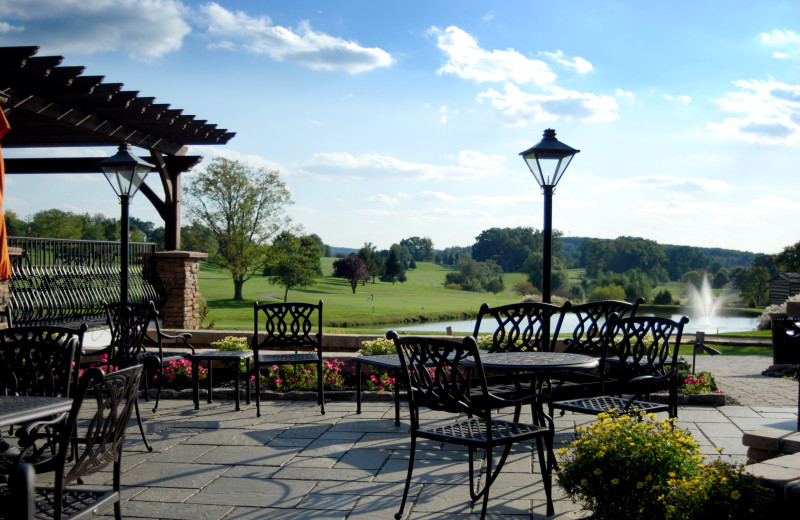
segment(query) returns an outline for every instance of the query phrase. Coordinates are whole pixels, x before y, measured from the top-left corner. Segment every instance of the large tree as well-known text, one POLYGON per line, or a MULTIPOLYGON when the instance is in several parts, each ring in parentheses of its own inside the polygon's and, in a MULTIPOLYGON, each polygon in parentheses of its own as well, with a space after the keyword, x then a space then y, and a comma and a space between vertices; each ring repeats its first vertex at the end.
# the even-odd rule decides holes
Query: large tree
POLYGON ((800 273, 800 242, 798 242, 793 245, 787 246, 779 253, 774 258, 775 264, 779 267, 782 272, 789 272, 800 273))
POLYGON ((321 275, 320 262, 320 246, 313 237, 309 236, 296 237, 288 232, 282 232, 275 239, 269 250, 269 266, 270 282, 285 287, 284 302, 287 301, 289 289, 293 287, 305 287, 313 284, 317 277, 321 275))
POLYGON ((369 272, 369 275, 372 279, 374 285, 375 282, 375 278, 382 276, 385 272, 385 260, 377 254, 375 246, 371 243, 365 243, 364 245, 357 254, 366 264, 369 272))
POLYGON ((187 196, 185 204, 190 221, 208 227, 217 244, 216 250, 208 251, 210 261, 229 271, 234 279, 234 301, 243 301, 242 286, 256 273, 264 270, 267 260, 266 252, 269 239, 289 224, 289 218, 284 214, 285 207, 291 203, 289 192, 278 171, 255 167, 243 162, 221 158, 214 158, 205 170, 196 175, 184 191, 187 196))
POLYGON ((352 255, 333 261, 333 277, 344 278, 348 280, 354 293, 359 282, 366 280, 369 276, 369 272, 366 263, 359 257, 355 255, 352 255))
POLYGON ((405 275, 405 268, 402 259, 402 247, 398 244, 393 244, 390 248, 388 255, 385 262, 385 272, 381 279, 386 281, 390 281, 394 284, 397 280, 404 282, 406 278, 405 275))
POLYGON ((408 248, 411 254, 413 260, 418 262, 421 261, 429 262, 434 260, 433 241, 428 237, 422 238, 415 236, 400 241, 400 245, 408 248))

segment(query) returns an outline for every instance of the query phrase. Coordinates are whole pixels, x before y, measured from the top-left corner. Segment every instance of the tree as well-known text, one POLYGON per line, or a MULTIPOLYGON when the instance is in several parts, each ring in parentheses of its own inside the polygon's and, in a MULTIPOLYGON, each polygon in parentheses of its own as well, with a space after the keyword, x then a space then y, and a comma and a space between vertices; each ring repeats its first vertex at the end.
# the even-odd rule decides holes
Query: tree
POLYGON ((774 263, 780 268, 781 272, 789 272, 800 273, 800 242, 798 242, 793 245, 787 246, 779 253, 774 258, 774 263))
POLYGON ((752 268, 747 271, 742 280, 740 288, 742 297, 746 300, 751 307, 757 307, 766 303, 769 295, 769 281, 771 276, 767 268, 762 266, 752 268))
MULTIPOLYGON (((527 257, 520 270, 528 275, 528 281, 540 290, 542 290, 544 273, 543 264, 543 256, 541 252, 533 252, 527 257)), ((566 288, 569 282, 569 273, 564 265, 563 261, 558 257, 553 257, 551 263, 551 292, 566 288)))
POLYGON ((4 215, 6 223, 7 232, 9 236, 28 236, 28 224, 19 218, 15 212, 11 211, 7 211, 4 215))
POLYGON ((394 284, 398 280, 402 282, 405 280, 405 268, 402 261, 402 248, 397 244, 393 244, 390 249, 388 256, 385 262, 385 271, 382 280, 390 281, 394 284))
POLYGON ((323 240, 316 234, 312 234, 307 236, 311 238, 317 243, 320 250, 320 257, 332 257, 331 247, 323 242, 323 240))
POLYGON ((428 237, 422 238, 415 236, 400 241, 400 245, 408 248, 414 261, 434 261, 433 241, 428 237))
POLYGON ((378 277, 383 276, 386 268, 384 259, 377 254, 375 246, 371 243, 365 243, 363 247, 358 251, 357 256, 363 260, 367 266, 369 272, 369 276, 372 277, 373 285, 375 282, 375 278, 378 277))
MULTIPOLYGON (((511 272, 520 271, 524 262, 532 252, 542 252, 543 240, 541 231, 528 227, 518 227, 516 228, 493 228, 483 231, 476 238, 476 242, 472 247, 472 257, 477 261, 493 260, 501 266, 505 272, 511 272)), ((553 231, 552 254, 554 258, 560 256, 561 244, 560 239, 562 235, 559 231, 553 231)))
POLYGON ((56 209, 38 211, 33 217, 30 222, 28 231, 32 237, 38 237, 72 239, 81 239, 82 235, 82 222, 79 217, 71 213, 56 209))
POLYGON ((269 249, 268 260, 270 283, 285 287, 284 302, 287 301, 289 289, 293 287, 305 287, 313 284, 317 277, 321 275, 320 264, 320 246, 311 236, 296 237, 288 232, 282 232, 275 239, 269 249))
POLYGON ((459 258, 456 264, 458 271, 447 273, 445 278, 446 288, 451 288, 474 292, 491 292, 496 293, 504 290, 504 284, 502 278, 502 268, 490 259, 485 262, 477 262, 469 255, 464 255, 459 258))
POLYGON ((369 277, 369 272, 366 263, 359 257, 355 255, 352 255, 333 261, 333 276, 339 278, 346 278, 350 283, 354 295, 358 282, 365 280, 369 277))
POLYGON ((209 260, 230 272, 234 283, 234 301, 243 301, 242 287, 255 273, 263 271, 267 261, 266 251, 269 239, 289 224, 289 219, 284 213, 285 207, 291 203, 289 191, 277 171, 254 167, 242 162, 218 157, 212 160, 208 167, 199 173, 185 189, 187 212, 191 221, 207 227, 217 244, 217 250, 210 255, 209 260))

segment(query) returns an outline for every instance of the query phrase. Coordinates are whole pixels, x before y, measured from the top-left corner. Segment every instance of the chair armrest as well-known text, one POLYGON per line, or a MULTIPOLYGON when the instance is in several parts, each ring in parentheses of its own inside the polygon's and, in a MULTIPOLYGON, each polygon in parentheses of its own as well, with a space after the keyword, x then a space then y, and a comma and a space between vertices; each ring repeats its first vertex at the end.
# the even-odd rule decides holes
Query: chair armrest
POLYGON ((165 334, 159 330, 155 332, 157 336, 155 340, 149 336, 145 336, 145 341, 152 345, 158 345, 159 351, 159 358, 163 358, 163 340, 181 340, 185 346, 191 350, 192 355, 196 354, 195 349, 189 341, 193 334, 186 332, 173 335, 165 334))

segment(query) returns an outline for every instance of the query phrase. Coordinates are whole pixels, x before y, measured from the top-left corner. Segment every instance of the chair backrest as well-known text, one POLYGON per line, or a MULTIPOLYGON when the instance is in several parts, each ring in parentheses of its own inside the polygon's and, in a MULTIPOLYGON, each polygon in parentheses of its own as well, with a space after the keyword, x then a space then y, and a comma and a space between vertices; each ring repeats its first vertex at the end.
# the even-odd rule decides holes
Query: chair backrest
POLYGON ((260 350, 281 350, 288 347, 294 348, 295 354, 299 350, 314 350, 322 357, 322 300, 317 304, 289 302, 285 303, 265 304, 254 303, 254 334, 250 342, 257 357, 260 350), (260 333, 265 333, 263 338, 259 341, 260 333), (264 322, 260 328, 260 321, 264 322))
MULTIPOLYGON (((143 371, 143 365, 136 365, 125 369, 105 374, 98 368, 88 369, 81 378, 71 409, 62 430, 58 448, 55 484, 58 495, 70 483, 100 470, 114 462, 114 488, 119 489, 119 468, 125 433, 135 405, 136 397, 143 371), (78 439, 77 453, 73 455, 73 437, 78 439), (71 432, 77 432, 76 437, 71 432)), ((57 495, 56 507, 60 506, 61 501, 57 495)))
POLYGON ((482 323, 487 320, 492 320, 495 327, 492 337, 492 343, 488 352, 540 351, 552 351, 563 321, 564 313, 571 308, 571 304, 568 300, 562 307, 542 302, 523 302, 495 307, 491 307, 485 303, 481 306, 475 325, 473 336, 478 337, 482 323), (552 317, 557 317, 554 325, 552 317))
POLYGON ((603 341, 609 322, 610 315, 615 314, 620 318, 635 316, 639 305, 644 302, 644 298, 639 298, 633 303, 615 300, 601 300, 572 306, 568 312, 577 319, 577 323, 572 332, 572 336, 565 339, 566 347, 566 352, 572 353, 598 356, 602 354, 603 341))
POLYGON ((672 372, 677 373, 678 356, 683 329, 689 319, 684 315, 678 322, 667 318, 650 316, 618 318, 612 315, 608 332, 606 359, 616 358, 618 374, 621 381, 628 381, 635 377, 646 375, 665 375, 672 372))
POLYGON ((0 393, 12 395, 70 396, 71 383, 76 373, 83 341, 83 337, 87 328, 84 323, 79 329, 45 326, 11 328, 0 330, 0 393))
MULTIPOLYGON (((113 354, 110 360, 119 361, 129 360, 134 363, 145 353, 144 340, 151 322, 157 321, 158 313, 153 303, 147 304, 133 304, 124 305, 120 303, 109 303, 105 304, 107 320, 111 335, 111 342, 113 354)), ((125 365, 121 362, 120 367, 125 365)))
POLYGON ((444 337, 400 336, 394 331, 389 331, 386 337, 394 342, 402 367, 400 371, 408 393, 411 423, 412 429, 419 429, 419 408, 423 407, 443 412, 475 414, 470 403, 470 393, 477 395, 478 389, 474 387, 470 390, 471 384, 478 384, 482 395, 486 394, 486 382, 475 339, 469 336, 462 340, 444 337), (474 369, 467 369, 459 362, 469 356, 473 357, 479 365, 474 369))

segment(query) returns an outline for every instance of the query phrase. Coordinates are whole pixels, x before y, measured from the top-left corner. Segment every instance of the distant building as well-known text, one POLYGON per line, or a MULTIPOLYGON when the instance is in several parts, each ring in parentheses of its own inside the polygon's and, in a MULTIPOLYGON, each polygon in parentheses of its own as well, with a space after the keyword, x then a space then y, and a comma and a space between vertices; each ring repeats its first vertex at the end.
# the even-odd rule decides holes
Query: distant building
POLYGON ((769 281, 769 305, 778 305, 786 301, 789 297, 800 293, 800 274, 796 273, 782 273, 769 281))

